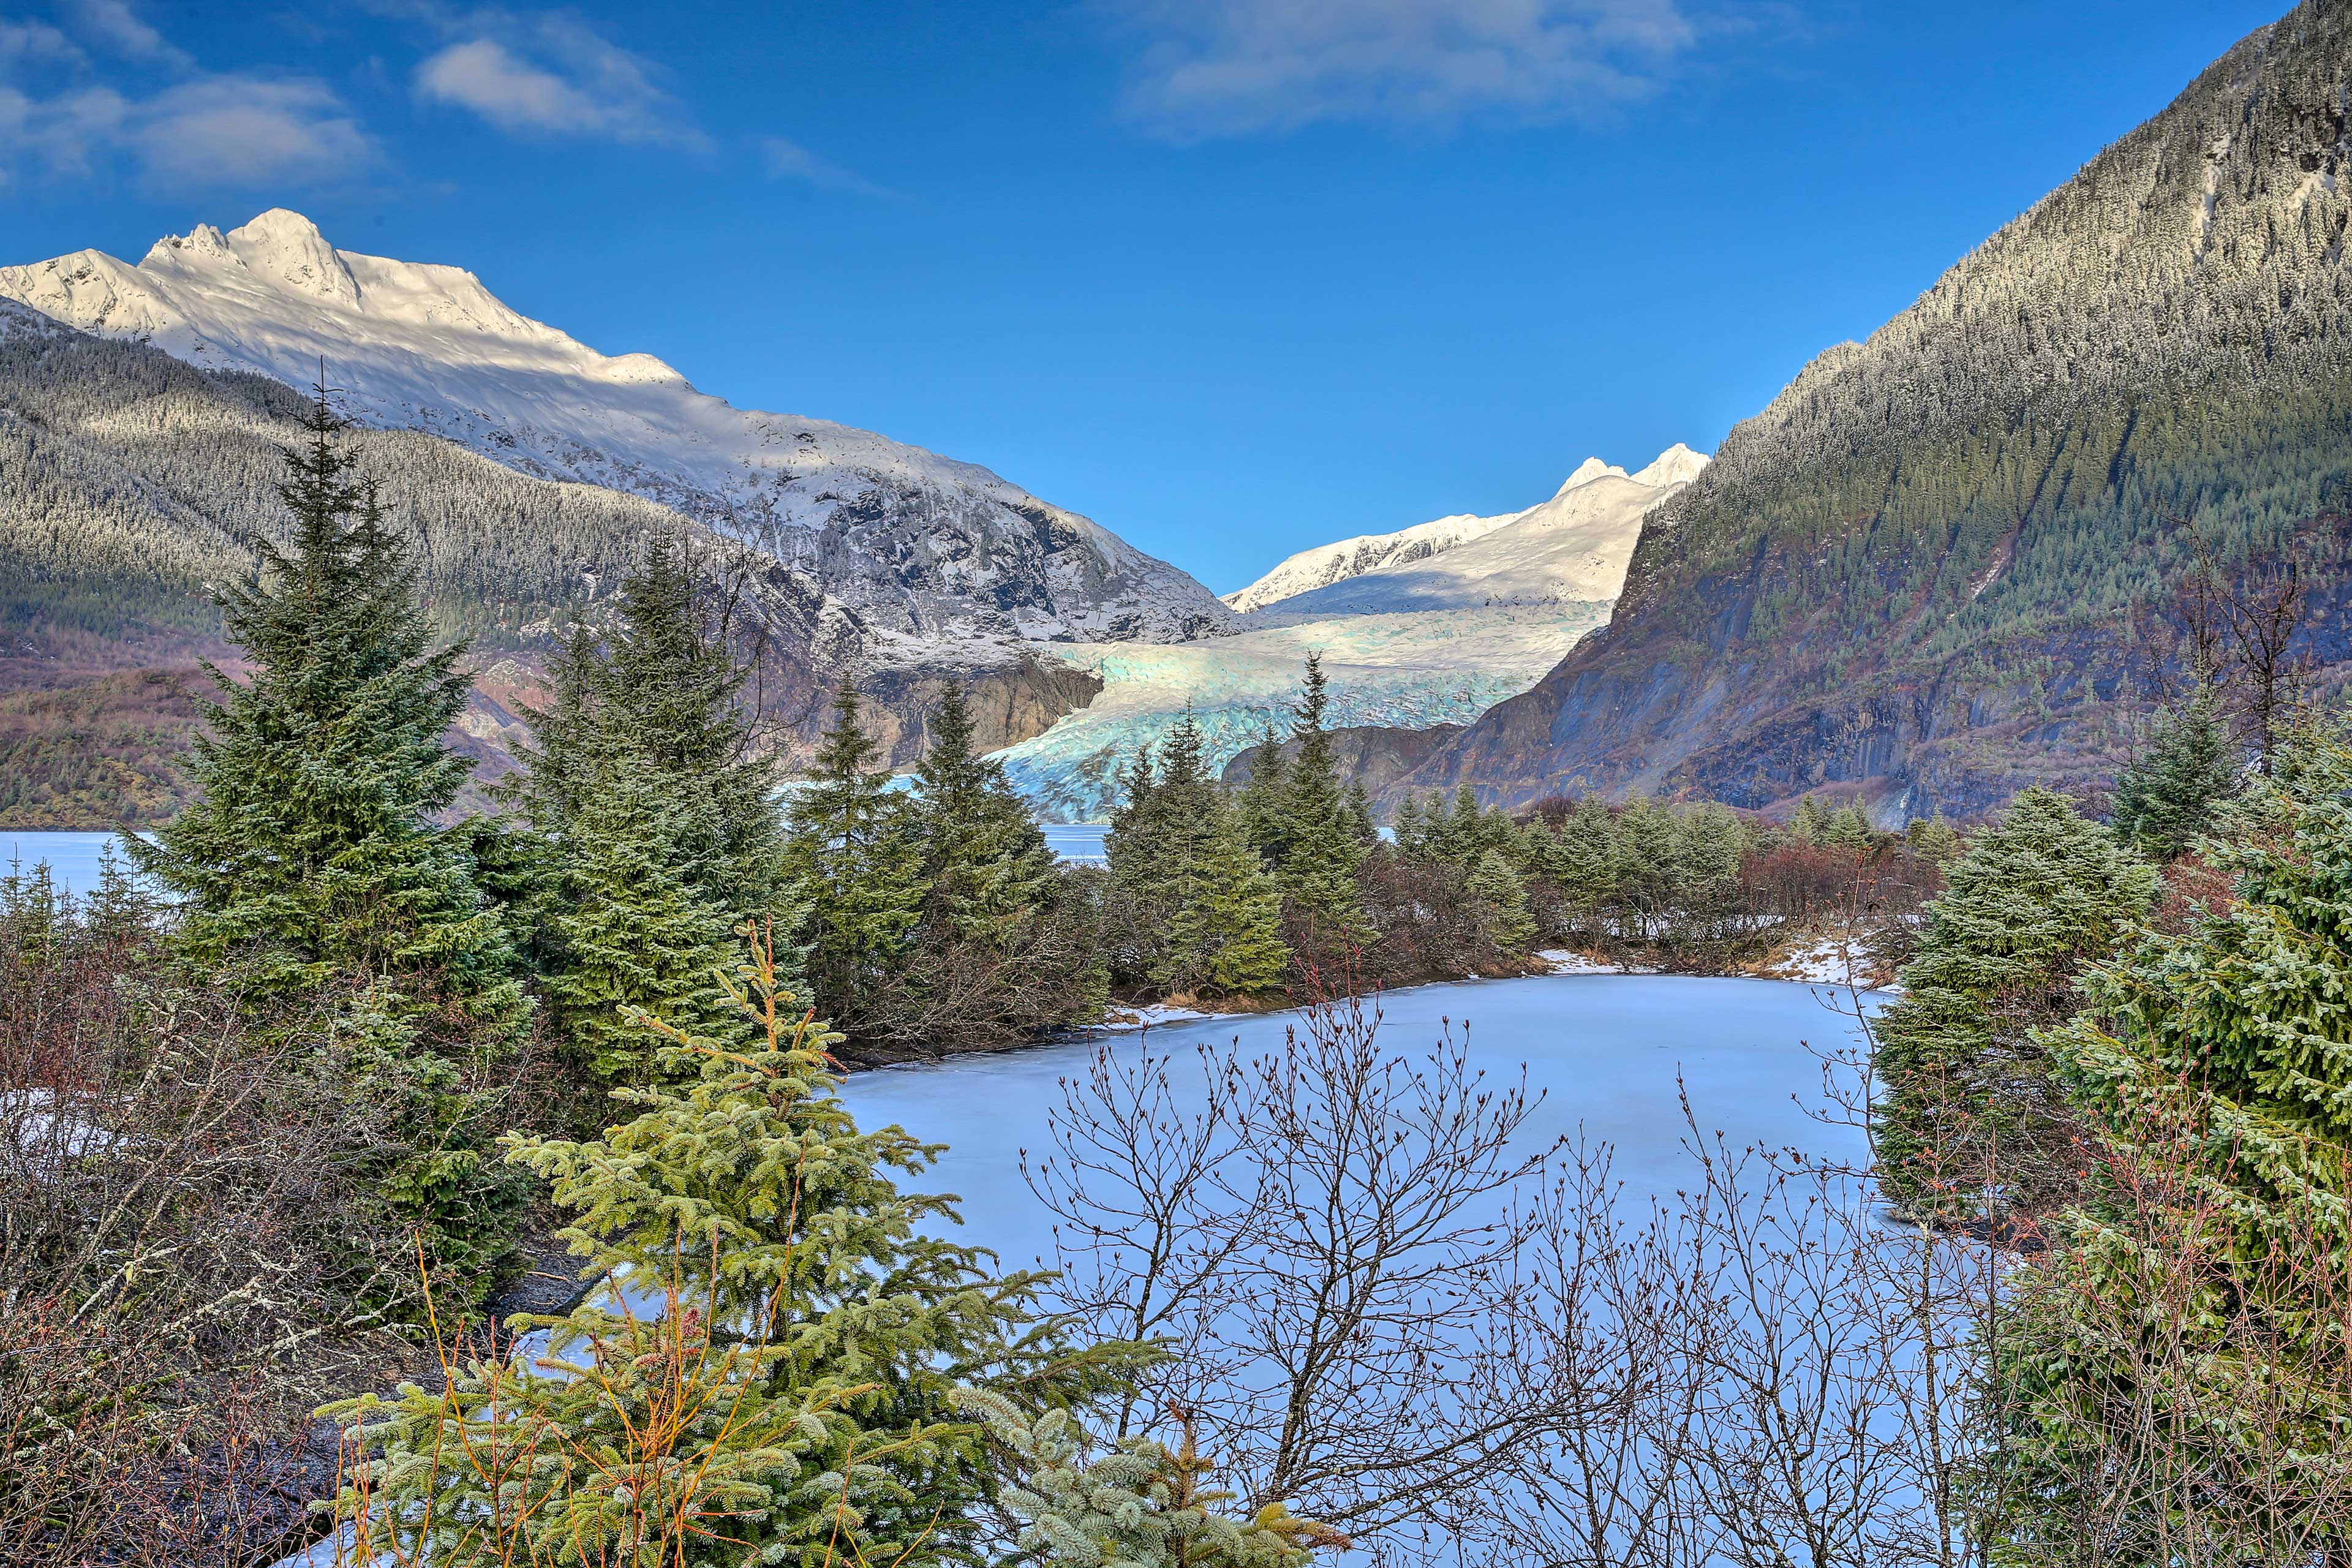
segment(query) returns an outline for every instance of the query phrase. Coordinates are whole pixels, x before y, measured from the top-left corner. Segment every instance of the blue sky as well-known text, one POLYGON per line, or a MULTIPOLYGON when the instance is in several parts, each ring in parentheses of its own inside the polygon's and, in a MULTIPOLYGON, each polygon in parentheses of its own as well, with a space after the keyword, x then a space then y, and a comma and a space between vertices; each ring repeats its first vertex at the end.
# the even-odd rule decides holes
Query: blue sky
POLYGON ((284 205, 309 213, 341 247, 469 267, 509 303, 610 353, 650 351, 734 403, 838 419, 982 463, 1230 591, 1297 547, 1454 511, 1496 512, 1538 500, 1588 452, 1635 465, 1678 438, 1707 450, 1825 344, 1871 331, 1981 238, 2165 102, 2222 48, 2279 13, 2282 0, 1976 0, 1961 7, 1835 0, 1125 0, 583 5, 558 10, 386 0, 274 10, 269 0, 0 0, 0 263, 95 246, 135 260, 156 236, 284 205))

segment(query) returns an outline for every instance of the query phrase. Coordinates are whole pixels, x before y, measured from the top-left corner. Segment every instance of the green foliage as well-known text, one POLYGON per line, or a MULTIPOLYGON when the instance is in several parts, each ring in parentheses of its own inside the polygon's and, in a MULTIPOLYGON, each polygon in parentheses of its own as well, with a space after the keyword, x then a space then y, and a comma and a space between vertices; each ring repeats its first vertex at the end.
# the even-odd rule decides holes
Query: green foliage
POLYGON ((1219 1513, 1233 1495, 1207 1485, 1212 1468, 1198 1450, 1188 1423, 1175 1450, 1147 1436, 1120 1436, 1108 1453, 1089 1457, 1083 1429, 1066 1411, 1053 1410, 1031 1421, 1003 1397, 976 1391, 958 1394, 958 1405, 982 1416, 1013 1459, 1020 1483, 1006 1488, 1002 1500, 1021 1525, 1015 1544, 1034 1561, 1079 1568, 1306 1568, 1318 1550, 1344 1550, 1351 1543, 1328 1526, 1290 1517, 1282 1503, 1270 1504, 1245 1521, 1219 1513))
POLYGON ((322 1011, 408 1107, 384 1179, 394 1214, 425 1227, 435 1257, 479 1290, 502 1253, 517 1184, 483 1169, 478 1153, 491 1069, 516 1047, 527 1014, 507 929, 475 881, 469 833, 434 822, 453 802, 471 764, 447 749, 443 734, 467 701, 459 647, 436 645, 403 547, 386 529, 375 492, 357 482, 336 421, 320 401, 307 418, 308 443, 288 453, 281 498, 296 524, 288 550, 261 541, 262 574, 221 595, 224 621, 254 666, 244 686, 213 671, 226 694, 184 764, 202 796, 149 843, 125 840, 134 863, 180 900, 175 951, 193 971, 236 973, 254 1005, 304 1022, 322 1011))
POLYGON ((818 1002, 835 1011, 901 976, 912 955, 929 888, 924 876, 924 842, 917 813, 907 796, 889 789, 889 775, 877 766, 879 746, 860 728, 857 693, 846 684, 835 694, 835 721, 814 761, 811 782, 793 797, 784 864, 809 911, 808 975, 818 1002))
POLYGON ((631 1009, 654 1013, 696 1033, 728 1041, 742 1033, 741 1019, 715 978, 734 953, 725 916, 688 881, 679 812, 656 778, 629 766, 608 766, 594 775, 563 843, 559 889, 548 919, 557 955, 543 982, 556 1023, 590 1079, 605 1086, 644 1082, 652 1069, 649 1037, 627 1016, 631 1009))
POLYGON ((1484 901, 1489 912, 1489 928, 1495 943, 1506 952, 1521 953, 1529 949, 1538 930, 1528 912, 1524 884, 1517 872, 1501 854, 1490 849, 1480 858, 1469 879, 1469 889, 1484 901))
POLYGON ((959 1390, 992 1390, 1027 1414, 1070 1406, 1117 1385, 1139 1362, 1133 1346, 1080 1346, 1037 1305, 1044 1276, 989 1272, 989 1255, 929 1234, 955 1218, 951 1199, 900 1190, 941 1152, 896 1128, 862 1131, 840 1101, 829 1034, 780 983, 772 960, 754 933, 750 958, 727 981, 752 1043, 737 1047, 637 1016, 661 1039, 661 1081, 614 1095, 634 1115, 585 1143, 510 1134, 508 1157, 551 1182, 553 1201, 573 1216, 561 1235, 595 1278, 664 1292, 657 1322, 594 1300, 562 1317, 514 1321, 552 1331, 552 1376, 480 1363, 457 1371, 446 1394, 405 1385, 393 1402, 363 1397, 334 1410, 370 1450, 366 1491, 347 1488, 339 1507, 402 1539, 472 1543, 439 1562, 496 1561, 509 1541, 519 1561, 558 1560, 577 1524, 635 1554, 620 1561, 685 1564, 973 1562, 993 1480, 985 1436, 953 1405, 959 1390))
POLYGON ((2200 916, 2183 933, 2146 933, 2127 954, 2088 972, 2084 1011, 2044 1040, 2102 1142, 2098 1180, 2069 1224, 2068 1244, 2024 1276, 2002 1327, 2011 1351, 1998 1367, 2021 1434, 2004 1479, 2024 1496, 2015 1528, 2027 1547, 2063 1556, 2070 1508, 2084 1487, 2135 1486, 2144 1538, 2122 1543, 2109 1560, 2154 1563, 2185 1499, 2220 1515, 2236 1545, 2209 1561, 2330 1561, 2345 1552, 2341 1471, 2352 1423, 2352 1356, 2342 1334, 2352 1277, 2352 747, 2336 732, 2302 736, 2281 754, 2276 773, 2221 810, 2210 842, 2217 865, 2236 877, 2237 900, 2200 916), (2296 1539, 2291 1557, 2265 1543, 2296 1539))
POLYGON ((1970 1213, 1988 1204, 2036 1209, 2064 1191, 2072 1123, 2034 1029, 2062 1018, 2074 1004, 2074 982, 2085 965, 2109 956, 2147 910, 2158 888, 2157 873, 2056 795, 2038 788, 2021 793, 1998 825, 1973 838, 1965 855, 1946 868, 1947 891, 1930 903, 1917 952, 1900 972, 1906 994, 1878 1019, 1875 1069, 1883 1092, 1876 1125, 1881 1178, 1897 1200, 1921 1210, 1970 1213), (2002 1173, 1996 1190, 1986 1173, 1995 1163, 2002 1173))
POLYGON ((2220 710, 2220 692, 2211 682, 2201 683, 2189 698, 2158 717, 2144 751, 2121 772, 2115 787, 2111 826, 2121 840, 2159 862, 2178 858, 2206 826, 2218 805, 2235 789, 2239 761, 2220 710))
MULTIPOLYGON (((1346 933, 1358 926, 1356 874, 1366 850, 1347 793, 1341 785, 1326 721, 1328 704, 1328 682, 1317 654, 1307 656, 1300 703, 1296 707, 1292 738, 1299 743, 1298 754, 1272 777, 1265 813, 1271 821, 1263 830, 1272 845, 1259 849, 1286 903, 1311 925, 1328 933, 1346 933)), ((1258 776, 1274 772, 1262 761, 1258 776)))
POLYGON ((1151 977, 1171 991, 1203 996, 1251 995, 1275 990, 1281 984, 1291 955, 1281 936, 1282 893, 1274 879, 1265 873, 1232 813, 1219 800, 1193 852, 1175 867, 1171 890, 1172 910, 1159 935, 1160 957, 1151 977))
POLYGON ((961 689, 950 686, 931 721, 928 747, 916 776, 931 909, 929 923, 946 932, 1003 948, 1015 940, 1024 924, 1035 919, 1053 897, 1057 862, 1025 804, 1008 784, 1002 763, 974 753, 972 719, 961 689))

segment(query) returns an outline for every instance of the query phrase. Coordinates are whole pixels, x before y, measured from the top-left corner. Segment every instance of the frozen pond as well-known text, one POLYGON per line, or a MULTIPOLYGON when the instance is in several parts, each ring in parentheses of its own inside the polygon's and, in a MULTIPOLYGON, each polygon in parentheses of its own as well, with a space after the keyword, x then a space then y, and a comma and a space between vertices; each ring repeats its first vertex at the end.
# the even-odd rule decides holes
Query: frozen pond
POLYGON ((58 885, 79 894, 86 894, 97 887, 102 850, 112 845, 120 860, 119 834, 110 831, 38 831, 0 830, 0 875, 14 869, 29 872, 38 864, 46 861, 58 885))
MULTIPOLYGON (((1669 1193, 1687 1180, 1676 1080, 1685 1083, 1702 1128, 1736 1141, 1840 1155, 1859 1153, 1859 1133, 1816 1121, 1822 1077, 1812 1051, 1851 1042, 1858 1026, 1832 1005, 1852 1005, 1843 989, 1753 980, 1580 974, 1417 987, 1385 998, 1381 1041, 1406 1058, 1423 1056, 1449 1017, 1457 1030, 1467 1025, 1472 1059, 1492 1084, 1517 1081, 1523 1063, 1530 1088, 1546 1095, 1519 1134, 1531 1148, 1576 1132, 1616 1145, 1615 1173, 1633 1196, 1669 1193)), ((939 1166, 910 1184, 961 1195, 966 1239, 995 1248, 1007 1268, 1030 1266, 1049 1248, 1044 1214, 1019 1174, 1020 1152, 1045 1148, 1045 1114, 1060 1103, 1059 1079, 1081 1071, 1093 1043, 1075 1043, 853 1074, 844 1093, 864 1128, 898 1122, 917 1137, 950 1145, 939 1166)), ((1281 1048, 1291 1014, 1155 1026, 1148 1037, 1156 1054, 1202 1044, 1245 1058, 1281 1048)), ((1114 1050, 1140 1051, 1141 1036, 1111 1037, 1114 1050)))
MULTIPOLYGON (((117 841, 119 835, 104 831, 58 831, 0 830, 0 874, 5 874, 12 861, 28 872, 36 864, 47 861, 59 885, 84 894, 96 886, 101 848, 117 841)), ((1043 829, 1049 846, 1062 859, 1091 864, 1102 861, 1106 826, 1048 824, 1043 829)))

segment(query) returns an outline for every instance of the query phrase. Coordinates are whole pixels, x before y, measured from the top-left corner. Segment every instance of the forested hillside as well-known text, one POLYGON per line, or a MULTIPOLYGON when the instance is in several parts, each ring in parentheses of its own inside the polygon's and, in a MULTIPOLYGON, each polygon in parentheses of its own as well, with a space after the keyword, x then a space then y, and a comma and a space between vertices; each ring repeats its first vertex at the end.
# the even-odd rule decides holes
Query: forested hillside
POLYGON ((2305 589, 2304 650, 2324 666, 2346 659, 2347 482, 2352 472, 2352 282, 2344 265, 2352 5, 2307 4, 2236 46, 2167 108, 1957 265, 1917 303, 1863 342, 1824 352, 1763 413, 1735 428, 1705 474, 1648 521, 1609 630, 1580 646, 1539 687, 1494 710, 1400 787, 1474 785, 1488 799, 1517 802, 1566 788, 1692 788, 1743 805, 1764 806, 1827 784, 1874 800, 1886 817, 1982 811, 2032 783, 2096 786, 2121 760, 2150 640, 2202 542, 2222 579, 2242 583, 2293 563, 2305 589))
MULTIPOLYGON (((301 397, 260 375, 204 372, 142 343, 113 342, 67 329, 12 301, 0 300, 0 821, 32 827, 154 822, 180 798, 163 759, 182 747, 207 686, 194 662, 226 653, 206 584, 234 581, 252 571, 251 540, 282 535, 277 489, 301 397)), ((430 435, 386 429, 360 436, 362 463, 393 527, 412 531, 429 608, 445 632, 471 637, 475 690, 457 739, 494 779, 522 731, 517 708, 540 697, 546 658, 575 620, 603 626, 620 579, 665 532, 688 538, 709 609, 756 671, 747 692, 771 746, 797 756, 821 727, 830 689, 845 672, 864 678, 878 695, 876 728, 901 762, 920 740, 916 721, 949 679, 971 685, 982 742, 998 745, 1033 734, 1091 693, 1085 679, 991 646, 974 647, 971 668, 950 668, 931 649, 918 655, 799 574, 654 501, 594 486, 530 479, 430 435)))

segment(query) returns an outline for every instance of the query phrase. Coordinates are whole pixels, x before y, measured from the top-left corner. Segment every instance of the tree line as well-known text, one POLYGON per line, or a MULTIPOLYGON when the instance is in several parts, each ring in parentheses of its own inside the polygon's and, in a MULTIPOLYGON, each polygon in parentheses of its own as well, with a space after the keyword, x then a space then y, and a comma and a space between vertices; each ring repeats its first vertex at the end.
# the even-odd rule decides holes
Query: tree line
POLYGON ((619 630, 569 649, 506 818, 444 819, 466 767, 442 740, 465 676, 420 605, 402 539, 320 408, 282 488, 296 526, 221 610, 252 662, 185 763, 200 798, 77 908, 36 871, 0 883, 0 1547, 26 1563, 268 1562, 320 1501, 362 1561, 447 1563, 1111 1563, 1296 1568, 1357 1545, 1385 1561, 1642 1565, 2332 1563, 2350 1552, 2352 1198, 2352 749, 2341 716, 2291 703, 2208 768, 2193 691, 2156 726, 2107 825, 2039 792, 1962 845, 1933 820, 1895 835, 1819 801, 1772 830, 1706 804, 1558 802, 1521 821, 1462 800, 1416 803, 1388 843, 1318 749, 1320 670, 1307 669, 1293 767, 1230 795, 1204 779, 1184 736, 1136 763, 1107 869, 1061 868, 947 704, 913 788, 890 787, 845 694, 817 774, 781 806, 675 556, 656 551, 628 584, 619 630), (1622 1213, 1604 1146, 1529 1137, 1533 1089, 1484 1076, 1457 1034, 1401 1050, 1348 967, 1523 953, 1550 928, 1655 950, 1743 939, 1859 883, 1923 887, 1937 872, 1890 1008, 1853 1005, 1871 1048, 1828 1058, 1825 1105, 1869 1135, 1866 1164, 1729 1146, 1690 1119, 1686 1179, 1652 1212, 1622 1213), (971 1016, 981 1038, 1084 1016, 1128 975, 1171 994, 1326 983, 1277 1046, 1255 1055, 1103 1044, 1069 1075, 1025 1176, 1058 1225, 1052 1271, 1013 1270, 950 1237, 955 1202, 919 1186, 940 1146, 855 1121, 838 1091, 856 1037, 971 1016), (597 1292, 485 1321, 523 1237, 552 1229, 597 1292))

